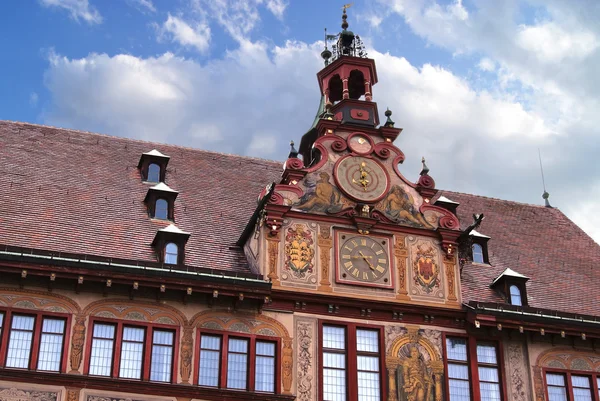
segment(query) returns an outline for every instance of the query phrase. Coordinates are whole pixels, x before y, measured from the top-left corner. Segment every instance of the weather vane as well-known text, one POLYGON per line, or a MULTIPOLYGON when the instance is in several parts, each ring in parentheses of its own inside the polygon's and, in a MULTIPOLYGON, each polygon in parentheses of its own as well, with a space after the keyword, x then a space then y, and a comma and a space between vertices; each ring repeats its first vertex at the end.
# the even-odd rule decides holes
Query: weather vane
POLYGON ((353 6, 353 3, 347 3, 349 4, 345 4, 342 8, 344 13, 347 11, 345 10, 353 6))

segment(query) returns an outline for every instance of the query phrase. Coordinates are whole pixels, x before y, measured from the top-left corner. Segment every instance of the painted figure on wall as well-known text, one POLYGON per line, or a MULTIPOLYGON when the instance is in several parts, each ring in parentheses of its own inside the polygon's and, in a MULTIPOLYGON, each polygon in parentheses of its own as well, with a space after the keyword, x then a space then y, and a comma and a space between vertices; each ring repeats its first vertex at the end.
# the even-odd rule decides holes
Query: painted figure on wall
POLYGON ((406 345, 400 354, 409 354, 402 359, 401 365, 398 368, 398 399, 401 401, 434 401, 433 393, 434 385, 433 380, 433 376, 416 344, 406 345))
POLYGON ((343 207, 342 197, 340 191, 333 185, 329 181, 330 177, 328 173, 324 172, 320 172, 318 181, 314 182, 314 176, 308 176, 305 182, 306 186, 306 192, 299 200, 295 207, 299 209, 311 212, 318 212, 335 213, 341 211, 343 207))
POLYGON ((432 228, 431 224, 429 224, 415 206, 414 198, 399 185, 393 185, 388 194, 376 207, 378 209, 384 212, 387 217, 396 222, 401 224, 414 225, 420 227, 432 228))

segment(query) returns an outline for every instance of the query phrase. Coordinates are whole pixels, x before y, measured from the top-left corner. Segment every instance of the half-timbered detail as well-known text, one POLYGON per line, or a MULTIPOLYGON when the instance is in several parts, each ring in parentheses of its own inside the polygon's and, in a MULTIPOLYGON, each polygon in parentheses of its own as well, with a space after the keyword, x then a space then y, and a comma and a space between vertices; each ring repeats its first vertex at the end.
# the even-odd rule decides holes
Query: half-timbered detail
MULTIPOLYGON (((0 401, 189 401, 193 400, 408 401, 600 401, 600 335, 599 282, 600 247, 556 209, 439 190, 422 155, 405 154, 395 141, 402 131, 386 109, 382 126, 377 103, 377 69, 358 36, 350 30, 345 6, 340 34, 328 35, 322 55, 325 67, 317 73, 320 101, 317 116, 283 164, 256 159, 29 124, 0 121, 0 163, 4 169, 0 201, 4 211, 0 225, 0 401), (403 167, 405 157, 422 161, 421 171, 403 167)), ((299 127, 289 127, 297 138, 303 133, 299 127)))

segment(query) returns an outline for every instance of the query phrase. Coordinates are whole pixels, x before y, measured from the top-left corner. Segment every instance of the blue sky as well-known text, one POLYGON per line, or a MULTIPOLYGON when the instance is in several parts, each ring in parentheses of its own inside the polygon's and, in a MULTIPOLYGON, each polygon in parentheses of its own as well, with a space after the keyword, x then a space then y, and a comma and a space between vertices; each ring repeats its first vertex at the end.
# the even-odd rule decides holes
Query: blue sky
MULTIPOLYGON (((342 1, 324 0, 15 0, 0 2, 0 119, 32 122, 278 160, 285 158, 289 139, 299 140, 311 122, 320 98, 315 73, 323 66, 319 56, 325 26, 332 34, 340 30, 342 1)), ((600 216, 594 210, 600 196, 599 129, 600 82, 597 78, 597 66, 600 62, 600 4, 595 0, 507 0, 503 1, 439 0, 361 0, 348 9, 350 29, 361 35, 377 65, 380 82, 372 90, 382 112, 388 106, 404 131, 396 143, 408 155, 402 171, 409 179, 417 179, 421 156, 426 156, 437 187, 542 205, 538 148, 543 156, 551 202, 600 242, 600 216)))

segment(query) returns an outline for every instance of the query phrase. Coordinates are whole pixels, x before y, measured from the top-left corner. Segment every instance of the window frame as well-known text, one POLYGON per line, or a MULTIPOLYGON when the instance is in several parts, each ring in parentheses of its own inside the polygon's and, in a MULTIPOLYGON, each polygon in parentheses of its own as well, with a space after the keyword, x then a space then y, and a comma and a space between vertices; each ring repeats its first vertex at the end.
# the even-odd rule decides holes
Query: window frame
POLYGON ((579 376, 587 376, 590 380, 590 388, 592 399, 592 401, 600 401, 598 379, 600 379, 600 372, 586 371, 551 368, 543 367, 542 371, 545 399, 549 401, 548 385, 546 375, 547 373, 560 374, 565 375, 567 394, 567 401, 574 401, 573 387, 571 377, 572 375, 579 376))
POLYGON ((2 329, 0 333, 0 367, 7 369, 38 371, 46 373, 67 373, 68 356, 70 341, 71 323, 72 319, 70 314, 34 310, 17 308, 0 308, 0 313, 3 313, 2 329), (27 369, 21 368, 7 367, 6 363, 8 355, 8 345, 12 328, 13 315, 31 316, 34 317, 34 323, 32 341, 29 360, 27 369), (58 371, 38 370, 40 348, 40 344, 42 333, 42 322, 45 317, 52 318, 57 318, 65 321, 63 337, 63 342, 61 350, 61 359, 58 371))
POLYGON ((84 374, 89 376, 109 378, 119 380, 127 380, 156 383, 161 384, 173 384, 177 382, 178 373, 180 326, 115 319, 99 317, 90 317, 88 324, 88 334, 86 340, 84 370, 84 374), (111 367, 110 376, 89 375, 93 335, 93 330, 96 323, 100 324, 115 325, 115 331, 114 343, 111 367), (141 379, 124 378, 120 377, 120 369, 123 338, 123 331, 125 327, 144 328, 144 336, 141 379), (155 329, 174 332, 174 339, 172 361, 172 367, 170 381, 150 381, 150 374, 152 359, 153 335, 155 329))
POLYGON ((500 401, 506 401, 507 392, 506 385, 506 380, 504 372, 504 354, 503 345, 501 340, 482 336, 471 336, 465 333, 442 332, 442 344, 444 368, 444 388, 448 401, 450 401, 448 366, 447 342, 447 338, 461 338, 466 340, 467 344, 467 362, 469 377, 470 401, 481 401, 479 373, 478 366, 490 366, 489 364, 483 363, 479 363, 477 359, 477 343, 496 345, 496 350, 497 367, 499 379, 500 401))
POLYGON ((193 375, 193 385, 197 387, 230 391, 240 391, 253 392, 259 394, 281 394, 281 338, 268 336, 235 332, 227 332, 202 328, 198 328, 196 332, 196 336, 194 356, 192 369, 193 375), (246 389, 227 388, 228 358, 228 343, 229 338, 240 339, 247 340, 249 345, 248 353, 247 372, 247 382, 246 389), (216 336, 220 338, 219 361, 220 359, 218 382, 217 387, 200 385, 199 386, 201 338, 203 334, 212 336, 216 336), (275 344, 275 370, 274 379, 275 381, 274 392, 255 391, 256 348, 256 341, 270 342, 275 344))
MULTIPOLYGON (((357 323, 353 322, 343 322, 332 320, 319 320, 318 327, 319 336, 318 345, 318 368, 319 374, 318 399, 323 400, 323 326, 341 327, 345 329, 346 335, 345 341, 346 347, 345 351, 346 361, 346 386, 347 390, 346 397, 346 401, 354 401, 358 399, 358 384, 354 385, 350 385, 350 383, 358 383, 358 372, 357 359, 359 353, 357 349, 357 330, 361 329, 378 332, 380 395, 380 401, 387 400, 388 396, 387 370, 385 364, 385 351, 384 326, 357 323)), ((361 354, 367 355, 363 351, 361 354)))
POLYGON ((471 257, 471 262, 477 264, 489 264, 488 243, 488 239, 481 238, 479 237, 475 237, 471 236, 471 243, 469 252, 471 257), (474 245, 478 245, 481 247, 482 253, 483 262, 477 262, 474 260, 473 247, 474 245))

